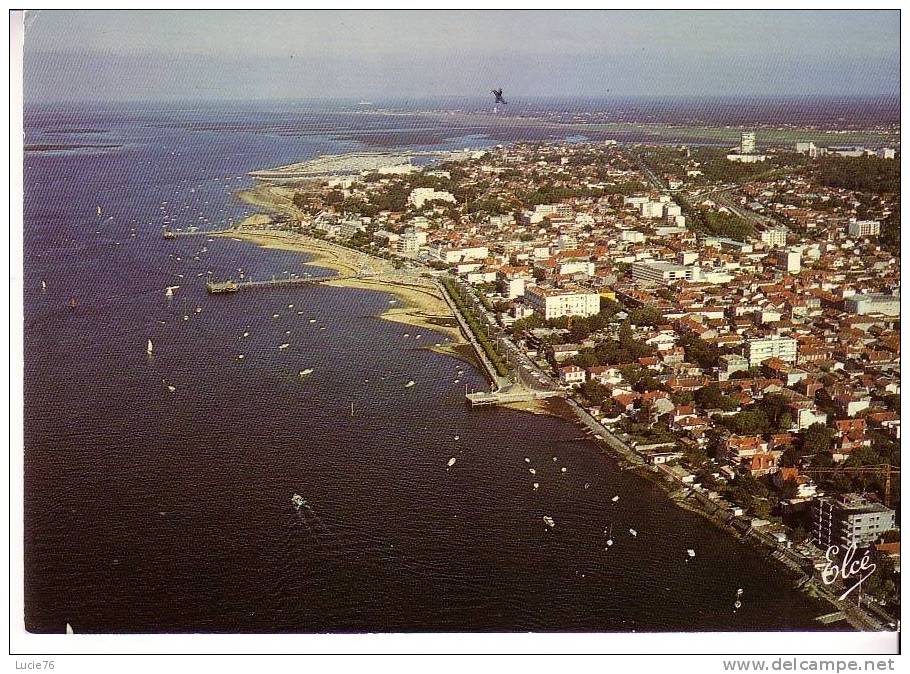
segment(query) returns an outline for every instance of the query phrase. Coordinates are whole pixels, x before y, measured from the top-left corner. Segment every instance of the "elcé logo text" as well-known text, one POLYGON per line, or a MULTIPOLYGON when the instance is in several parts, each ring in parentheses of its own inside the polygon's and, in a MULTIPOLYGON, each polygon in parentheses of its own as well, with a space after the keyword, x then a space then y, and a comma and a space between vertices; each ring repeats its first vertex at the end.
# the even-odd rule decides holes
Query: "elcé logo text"
POLYGON ((822 582, 826 585, 831 585, 839 579, 846 585, 850 580, 857 578, 856 582, 845 591, 838 599, 844 599, 876 571, 876 564, 872 562, 870 554, 871 550, 867 548, 862 557, 856 560, 857 548, 855 542, 846 548, 842 561, 837 560, 841 548, 837 546, 829 546, 825 555, 827 562, 821 572, 822 582))

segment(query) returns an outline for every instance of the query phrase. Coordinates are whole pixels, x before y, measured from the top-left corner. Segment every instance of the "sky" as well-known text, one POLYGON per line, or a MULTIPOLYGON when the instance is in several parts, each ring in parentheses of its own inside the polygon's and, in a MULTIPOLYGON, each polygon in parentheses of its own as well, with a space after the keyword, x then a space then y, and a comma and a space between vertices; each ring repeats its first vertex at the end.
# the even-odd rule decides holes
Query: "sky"
POLYGON ((362 98, 379 99, 473 95, 500 86, 510 95, 529 98, 552 96, 765 96, 820 95, 895 96, 899 94, 899 11, 299 11, 38 11, 27 13, 25 37, 25 94, 28 101, 140 100, 144 101, 362 98))

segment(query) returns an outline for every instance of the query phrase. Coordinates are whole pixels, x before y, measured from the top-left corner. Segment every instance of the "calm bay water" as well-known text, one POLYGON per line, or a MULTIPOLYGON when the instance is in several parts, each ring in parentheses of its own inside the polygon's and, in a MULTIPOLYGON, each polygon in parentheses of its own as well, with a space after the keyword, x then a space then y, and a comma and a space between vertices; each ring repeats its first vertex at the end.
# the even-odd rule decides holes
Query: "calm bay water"
MULTIPOLYGON (((480 389, 486 381, 470 366, 420 347, 445 338, 378 319, 391 297, 384 293, 325 287, 250 292, 209 298, 202 287, 205 275, 267 277, 287 271, 325 273, 305 266, 302 257, 227 239, 161 239, 161 226, 217 225, 250 212, 231 193, 249 184, 246 171, 361 146, 325 130, 336 122, 357 126, 349 116, 282 114, 280 132, 258 125, 265 111, 211 110, 32 111, 26 116, 28 144, 115 145, 27 153, 25 179, 25 579, 27 628, 39 632, 62 632, 67 621, 79 632, 552 630, 621 631, 820 629, 813 619, 821 611, 791 589, 792 580, 752 551, 668 502, 654 487, 618 467, 566 421, 503 410, 471 410, 462 403, 465 384, 480 389), (296 513, 289 502, 296 491, 310 504, 296 513), (743 607, 733 612, 737 588, 743 588, 743 607), (615 545, 606 550, 604 531, 612 528, 615 545), (151 358, 144 351, 149 337, 156 347, 151 358), (164 288, 180 286, 169 301, 164 288)), ((438 146, 459 147, 468 141, 454 133, 438 146)))

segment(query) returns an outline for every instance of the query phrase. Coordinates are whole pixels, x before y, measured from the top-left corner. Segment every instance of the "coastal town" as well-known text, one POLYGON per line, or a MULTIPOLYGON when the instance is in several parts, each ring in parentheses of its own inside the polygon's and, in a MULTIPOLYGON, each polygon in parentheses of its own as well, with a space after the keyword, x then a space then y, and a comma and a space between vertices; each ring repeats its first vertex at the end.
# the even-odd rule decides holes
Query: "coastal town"
POLYGON ((857 611, 878 628, 896 624, 899 607, 900 397, 899 163, 895 149, 797 143, 788 146, 762 142, 754 131, 742 130, 737 147, 621 144, 611 141, 519 144, 453 153, 421 164, 402 154, 387 158, 359 155, 351 166, 322 159, 313 172, 303 165, 262 173, 249 201, 280 215, 254 229, 284 231, 381 259, 388 269, 439 288, 491 381, 491 391, 467 394, 471 405, 563 401, 586 428, 634 468, 664 484, 676 500, 762 547, 808 579, 825 567, 829 548, 869 550, 877 569, 841 608, 857 611))

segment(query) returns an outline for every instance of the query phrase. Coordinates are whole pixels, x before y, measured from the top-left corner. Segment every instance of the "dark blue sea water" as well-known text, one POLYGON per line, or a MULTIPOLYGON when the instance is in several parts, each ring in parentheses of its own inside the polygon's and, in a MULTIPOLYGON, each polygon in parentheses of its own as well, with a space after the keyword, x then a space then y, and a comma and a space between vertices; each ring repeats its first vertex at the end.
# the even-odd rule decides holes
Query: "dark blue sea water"
MULTIPOLYGON (((463 404, 464 386, 484 387, 482 375, 460 361, 421 348, 444 338, 378 319, 391 298, 383 293, 318 286, 207 297, 203 279, 243 272, 253 278, 307 270, 301 257, 223 238, 162 240, 161 227, 215 226, 250 213, 232 194, 248 184, 247 171, 362 146, 332 135, 332 123, 357 125, 350 116, 210 108, 205 110, 28 110, 27 143, 114 147, 27 152, 25 162, 25 622, 32 632, 62 632, 67 621, 79 632, 556 630, 621 631, 818 629, 818 608, 791 590, 792 580, 753 551, 674 506, 653 486, 618 467, 568 421, 504 410, 472 410, 463 404), (310 505, 295 513, 289 498, 297 491, 310 505), (262 127, 268 115, 281 118, 282 131, 262 127), (742 609, 732 610, 737 588, 744 588, 742 609), (612 527, 615 546, 605 550, 605 530, 612 527), (165 298, 166 286, 179 286, 172 300, 165 298)), ((467 141, 456 131, 437 146, 459 147, 467 141)))

